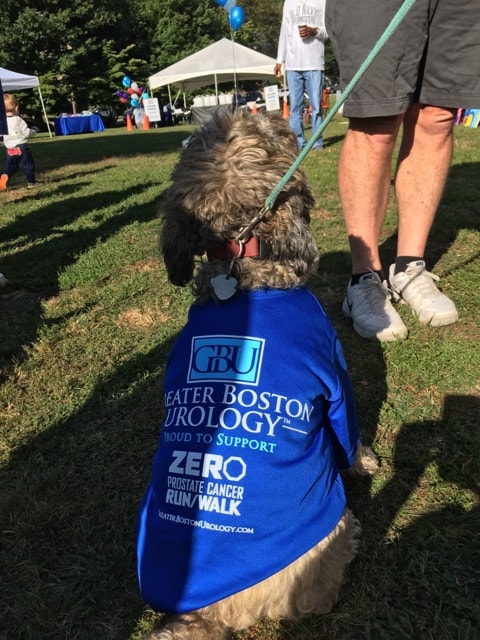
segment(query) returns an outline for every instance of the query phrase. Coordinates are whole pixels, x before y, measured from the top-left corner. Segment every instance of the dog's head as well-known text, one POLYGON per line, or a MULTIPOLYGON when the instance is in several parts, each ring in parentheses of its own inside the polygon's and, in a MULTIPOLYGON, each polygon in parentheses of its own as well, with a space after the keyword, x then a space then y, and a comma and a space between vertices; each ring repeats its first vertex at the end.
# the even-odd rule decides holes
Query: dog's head
MULTIPOLYGON (((172 177, 173 182, 167 194, 162 213, 161 248, 170 281, 182 287, 194 278, 193 288, 199 299, 206 299, 214 295, 210 281, 215 275, 231 273, 232 265, 231 255, 237 255, 233 240, 260 212, 266 199, 294 162, 298 152, 297 141, 287 122, 279 116, 266 113, 254 113, 238 110, 218 112, 192 136, 182 153, 172 177), (208 258, 200 261, 194 279, 195 258, 205 254, 208 258)), ((317 265, 318 253, 309 226, 313 197, 302 170, 297 169, 277 198, 273 207, 251 231, 254 246, 253 257, 244 257, 234 260, 233 271, 239 289, 255 289, 268 287, 291 288, 304 282, 317 265)))

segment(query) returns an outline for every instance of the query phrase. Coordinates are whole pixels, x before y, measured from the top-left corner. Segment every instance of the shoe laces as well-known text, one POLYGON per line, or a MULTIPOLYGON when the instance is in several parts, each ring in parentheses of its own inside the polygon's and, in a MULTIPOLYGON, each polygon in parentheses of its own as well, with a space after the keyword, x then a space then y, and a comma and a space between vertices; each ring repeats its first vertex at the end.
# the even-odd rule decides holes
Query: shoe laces
POLYGON ((362 296, 366 304, 361 306, 368 306, 369 310, 374 310, 379 304, 383 307, 385 299, 390 299, 390 293, 387 287, 384 286, 383 283, 376 279, 366 279, 361 283, 363 295, 362 296))
POLYGON ((405 273, 409 278, 409 283, 406 284, 404 288, 405 290, 411 283, 423 296, 427 297, 430 295, 438 295, 438 289, 434 282, 438 282, 441 279, 436 275, 428 271, 424 267, 418 268, 408 267, 405 273))

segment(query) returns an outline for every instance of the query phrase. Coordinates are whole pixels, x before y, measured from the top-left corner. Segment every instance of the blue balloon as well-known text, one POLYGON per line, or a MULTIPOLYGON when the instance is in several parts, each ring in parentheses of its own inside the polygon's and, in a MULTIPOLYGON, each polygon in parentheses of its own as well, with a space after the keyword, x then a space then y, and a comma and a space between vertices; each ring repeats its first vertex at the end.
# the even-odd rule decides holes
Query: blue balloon
POLYGON ((245 14, 244 10, 241 6, 237 5, 230 10, 229 16, 229 20, 231 28, 235 32, 244 24, 245 18, 245 14))
POLYGON ((227 0, 216 0, 216 2, 219 6, 224 7, 225 3, 226 5, 227 0))
POLYGON ((149 99, 150 96, 149 95, 147 92, 144 92, 142 95, 143 99, 149 99))
POLYGON ((124 75, 122 79, 122 85, 126 88, 130 87, 131 81, 131 80, 128 76, 124 75))
POLYGON ((134 108, 135 107, 139 105, 139 99, 135 97, 134 96, 131 100, 131 104, 134 108))

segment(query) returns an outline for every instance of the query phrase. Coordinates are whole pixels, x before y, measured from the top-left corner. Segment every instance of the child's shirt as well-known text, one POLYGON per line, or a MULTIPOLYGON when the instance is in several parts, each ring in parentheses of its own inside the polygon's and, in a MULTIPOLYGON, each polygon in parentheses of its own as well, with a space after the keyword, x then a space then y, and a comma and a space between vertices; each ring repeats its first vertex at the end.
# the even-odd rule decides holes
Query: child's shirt
POLYGON ((3 141, 6 148, 13 148, 21 144, 26 144, 29 137, 30 137, 36 134, 36 130, 30 129, 25 121, 19 116, 7 113, 8 134, 3 136, 3 141))
POLYGON ((165 415, 150 482, 140 508, 137 539, 138 573, 142 597, 153 609, 166 612, 181 612, 203 607, 260 582, 280 570, 308 551, 333 530, 345 510, 345 494, 339 470, 353 465, 359 434, 350 380, 337 336, 318 300, 305 287, 292 290, 264 290, 245 293, 239 292, 227 302, 192 305, 186 326, 178 336, 169 355, 164 386, 165 415))

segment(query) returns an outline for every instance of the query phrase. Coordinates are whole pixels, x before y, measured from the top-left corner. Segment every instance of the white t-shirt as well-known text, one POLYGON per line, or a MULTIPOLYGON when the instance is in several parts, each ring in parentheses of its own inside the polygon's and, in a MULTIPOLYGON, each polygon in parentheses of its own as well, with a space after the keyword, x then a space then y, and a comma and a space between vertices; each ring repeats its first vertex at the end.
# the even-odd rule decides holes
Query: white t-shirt
POLYGON ((25 121, 21 117, 14 115, 7 115, 8 134, 3 136, 3 141, 6 148, 13 148, 21 144, 25 144, 27 142, 28 138, 36 134, 36 130, 30 129, 25 121))
POLYGON ((324 70, 324 41, 328 36, 325 26, 325 0, 309 0, 309 2, 303 2, 299 0, 285 0, 283 7, 283 14, 277 53, 277 63, 284 64, 286 70, 306 71, 311 70, 324 70), (299 27, 302 23, 318 29, 317 34, 307 39, 302 39, 299 34, 299 27))

